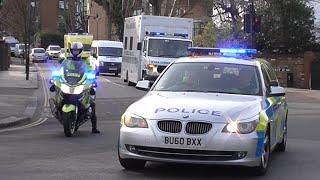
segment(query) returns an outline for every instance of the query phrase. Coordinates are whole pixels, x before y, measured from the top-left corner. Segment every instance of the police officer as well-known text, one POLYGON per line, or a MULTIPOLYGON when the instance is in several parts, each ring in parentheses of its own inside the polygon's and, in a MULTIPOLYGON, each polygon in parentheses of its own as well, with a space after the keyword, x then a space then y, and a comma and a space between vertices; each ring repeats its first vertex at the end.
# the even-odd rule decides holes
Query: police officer
MULTIPOLYGON (((67 65, 69 60, 80 62, 81 61, 87 61, 83 59, 82 59, 81 55, 83 50, 83 44, 80 42, 74 42, 71 44, 70 53, 70 57, 69 57, 64 61, 62 65, 67 65)), ((92 133, 96 134, 101 132, 97 129, 97 119, 95 109, 95 102, 91 105, 92 107, 92 115, 91 119, 92 127, 92 133)), ((85 67, 86 65, 85 69, 90 70, 92 70, 92 67, 90 67, 90 63, 86 62, 84 63, 82 63, 85 67)))

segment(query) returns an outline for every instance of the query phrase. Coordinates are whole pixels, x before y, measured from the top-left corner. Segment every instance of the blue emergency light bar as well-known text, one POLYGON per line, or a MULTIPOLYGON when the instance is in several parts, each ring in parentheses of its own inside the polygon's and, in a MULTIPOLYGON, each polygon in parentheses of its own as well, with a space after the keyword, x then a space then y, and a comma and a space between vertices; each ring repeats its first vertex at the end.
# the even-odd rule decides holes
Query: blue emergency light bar
POLYGON ((149 35, 152 36, 163 36, 166 34, 163 32, 150 32, 149 35))
POLYGON ((174 33, 174 36, 179 36, 184 38, 188 38, 188 34, 180 33, 174 33))
POLYGON ((194 47, 190 47, 192 48, 188 48, 188 50, 191 54, 202 55, 212 55, 216 54, 226 56, 250 56, 258 54, 256 49, 247 49, 229 48, 210 48, 194 47))

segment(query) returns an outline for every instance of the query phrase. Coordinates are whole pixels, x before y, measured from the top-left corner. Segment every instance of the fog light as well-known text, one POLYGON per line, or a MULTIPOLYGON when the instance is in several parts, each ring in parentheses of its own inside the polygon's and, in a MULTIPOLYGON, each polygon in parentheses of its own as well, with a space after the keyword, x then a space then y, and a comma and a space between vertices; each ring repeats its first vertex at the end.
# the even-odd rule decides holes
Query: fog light
POLYGON ((240 151, 242 152, 238 152, 237 155, 239 159, 241 159, 245 157, 246 156, 246 152, 240 151))

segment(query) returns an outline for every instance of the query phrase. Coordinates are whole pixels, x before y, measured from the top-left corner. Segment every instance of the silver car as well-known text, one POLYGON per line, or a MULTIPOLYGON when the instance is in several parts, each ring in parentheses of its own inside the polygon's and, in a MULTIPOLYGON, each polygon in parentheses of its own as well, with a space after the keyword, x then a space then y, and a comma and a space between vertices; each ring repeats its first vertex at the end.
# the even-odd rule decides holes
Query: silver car
POLYGON ((224 52, 230 52, 238 57, 230 57, 230 53, 225 56, 221 52, 218 56, 194 57, 182 58, 169 65, 157 80, 150 90, 143 98, 129 106, 121 118, 121 126, 118 150, 120 164, 127 169, 139 169, 144 168, 146 161, 152 161, 184 163, 233 165, 252 166, 257 174, 264 174, 267 170, 271 152, 276 149, 284 151, 286 147, 287 133, 287 118, 288 110, 286 102, 284 88, 280 87, 275 73, 268 62, 262 59, 250 58, 238 55, 247 51, 220 49, 224 52))

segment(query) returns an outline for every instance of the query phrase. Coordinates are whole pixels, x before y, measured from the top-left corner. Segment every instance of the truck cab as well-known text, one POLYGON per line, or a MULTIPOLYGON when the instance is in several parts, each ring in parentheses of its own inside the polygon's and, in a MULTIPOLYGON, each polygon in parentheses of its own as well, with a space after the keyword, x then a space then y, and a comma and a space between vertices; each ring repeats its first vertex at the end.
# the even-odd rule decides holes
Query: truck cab
POLYGON ((124 38, 123 36, 124 43, 122 64, 121 71, 121 78, 130 85, 136 84, 142 80, 148 80, 154 82, 159 75, 166 67, 168 65, 180 57, 187 56, 188 52, 188 48, 192 46, 193 24, 193 19, 187 18, 168 17, 160 16, 141 15, 137 16, 129 17, 125 19, 124 30, 124 38))
POLYGON ((176 59, 180 57, 184 57, 188 55, 188 48, 192 46, 192 41, 188 39, 179 37, 175 37, 155 36, 151 35, 145 37, 143 41, 141 50, 142 56, 142 64, 144 64, 144 67, 142 67, 142 78, 154 82, 159 75, 166 67, 168 65, 176 59))

